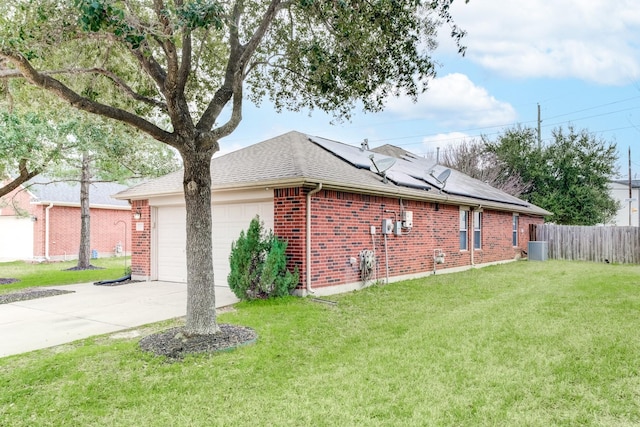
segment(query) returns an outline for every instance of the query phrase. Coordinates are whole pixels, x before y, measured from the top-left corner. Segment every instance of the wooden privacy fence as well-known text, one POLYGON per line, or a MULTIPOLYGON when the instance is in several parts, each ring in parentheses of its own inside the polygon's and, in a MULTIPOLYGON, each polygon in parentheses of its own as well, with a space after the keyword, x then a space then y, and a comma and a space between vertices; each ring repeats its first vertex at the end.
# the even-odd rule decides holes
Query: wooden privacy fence
POLYGON ((546 241, 548 246, 548 259, 577 260, 603 262, 640 264, 640 227, 584 226, 568 226, 548 224, 532 225, 530 229, 530 240, 546 241))

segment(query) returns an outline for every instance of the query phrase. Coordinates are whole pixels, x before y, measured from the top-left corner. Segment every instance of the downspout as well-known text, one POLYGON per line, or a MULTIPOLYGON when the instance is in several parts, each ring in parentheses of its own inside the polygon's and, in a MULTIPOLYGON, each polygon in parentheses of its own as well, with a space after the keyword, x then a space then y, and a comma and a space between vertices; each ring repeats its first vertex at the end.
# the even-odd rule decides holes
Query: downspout
POLYGON ((308 293, 313 293, 311 285, 311 196, 319 192, 322 188, 322 183, 318 183, 318 186, 307 194, 306 203, 306 288, 308 293))
POLYGON ((50 238, 50 217, 49 213, 50 209, 54 206, 53 202, 50 202, 49 206, 45 208, 45 259, 48 261, 50 258, 49 254, 50 238))
POLYGON ((475 265, 474 259, 475 245, 475 214, 474 216, 475 211, 474 209, 470 209, 470 222, 469 220, 470 226, 469 224, 471 236, 470 243, 470 261, 471 267, 475 265))

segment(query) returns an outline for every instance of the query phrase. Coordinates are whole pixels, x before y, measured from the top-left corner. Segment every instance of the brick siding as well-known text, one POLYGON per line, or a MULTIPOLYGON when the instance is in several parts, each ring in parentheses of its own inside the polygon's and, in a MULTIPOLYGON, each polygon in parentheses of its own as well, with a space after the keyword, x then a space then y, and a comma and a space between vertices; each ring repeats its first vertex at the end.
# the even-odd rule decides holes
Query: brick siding
MULTIPOLYGON (((327 190, 323 190, 312 196, 311 216, 312 220, 311 276, 313 288, 358 282, 360 278, 359 263, 359 253, 363 250, 375 250, 378 265, 377 278, 382 280, 386 275, 386 260, 388 256, 389 277, 433 271, 434 248, 445 252, 445 264, 437 268, 459 267, 471 265, 471 250, 460 250, 459 207, 428 202, 412 201, 327 190), (386 235, 386 257, 385 252, 385 237, 381 232, 382 219, 400 220, 402 208, 413 212, 413 228, 400 236, 386 235), (376 234, 371 236, 370 227, 375 226, 376 234)), ((295 188, 274 190, 274 233, 289 242, 287 251, 291 268, 298 266, 300 273, 301 284, 306 285, 306 268, 305 264, 306 240, 305 232, 306 196, 310 189, 295 188)), ((512 259, 520 254, 521 249, 526 248, 528 240, 528 223, 543 223, 543 219, 520 215, 518 247, 512 247, 512 213, 495 211, 485 209, 483 215, 481 250, 474 250, 474 263, 478 264, 512 259)), ((468 235, 470 249, 473 229, 470 221, 468 235)))
MULTIPOLYGON (((99 256, 114 256, 116 245, 120 243, 123 251, 131 252, 131 237, 129 232, 131 221, 131 212, 127 210, 104 209, 90 208, 90 248, 97 251, 99 256), (117 223, 121 220, 125 223, 117 223)), ((77 258, 79 249, 81 216, 79 207, 54 206, 49 211, 49 257, 53 259, 72 259, 77 258)), ((34 224, 34 257, 43 258, 46 254, 46 206, 37 204, 37 220, 34 224)))
POLYGON ((137 220, 133 219, 131 229, 132 239, 132 256, 131 260, 132 270, 132 275, 140 276, 148 278, 151 276, 151 209, 147 200, 132 201, 132 215, 139 210, 141 214, 141 218, 137 220))
MULTIPOLYGON (((359 255, 362 250, 375 250, 377 261, 377 279, 382 280, 386 277, 386 257, 388 257, 389 277, 431 272, 434 267, 434 248, 445 252, 445 263, 437 269, 472 265, 471 237, 474 228, 470 219, 468 232, 468 250, 460 250, 459 206, 359 194, 328 190, 322 190, 312 196, 311 212, 312 232, 311 257, 311 281, 314 288, 360 282, 359 255), (413 227, 399 236, 387 234, 385 255, 385 237, 381 232, 382 219, 399 220, 402 209, 413 212, 413 227), (375 236, 370 233, 371 225, 375 227, 375 236)), ((301 286, 306 286, 306 195, 313 189, 303 188, 274 189, 274 233, 288 242, 287 253, 290 270, 298 267, 301 286)), ((530 223, 542 224, 543 218, 519 215, 518 247, 512 247, 512 213, 485 209, 483 213, 481 248, 473 250, 473 264, 515 259, 528 244, 528 227, 530 223)), ((148 201, 133 201, 132 211, 141 210, 141 221, 133 221, 132 228, 133 241, 132 268, 133 274, 151 277, 151 227, 148 201), (144 223, 144 231, 135 231, 137 222, 144 223)))
MULTIPOLYGON (((121 243, 123 251, 131 253, 131 211, 126 209, 106 209, 90 208, 90 247, 98 252, 98 256, 113 256, 117 244, 121 243), (124 220, 124 224, 116 223, 124 220)), ((59 206, 55 204, 49 211, 49 258, 55 260, 74 259, 78 257, 80 241, 80 227, 81 221, 80 208, 71 206, 59 206)), ((30 203, 30 194, 21 187, 6 195, 0 202, 0 215, 15 215, 14 205, 27 212, 34 220, 33 224, 34 228, 33 257, 37 259, 43 259, 46 255, 46 209, 48 205, 30 203)))

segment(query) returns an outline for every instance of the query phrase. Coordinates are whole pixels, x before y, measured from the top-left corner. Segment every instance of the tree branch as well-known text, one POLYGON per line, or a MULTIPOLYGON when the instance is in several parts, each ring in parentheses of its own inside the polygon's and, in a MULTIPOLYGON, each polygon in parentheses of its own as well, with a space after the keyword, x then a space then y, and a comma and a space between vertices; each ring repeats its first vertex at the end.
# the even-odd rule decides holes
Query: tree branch
POLYGON ((243 2, 240 0, 235 3, 230 23, 229 33, 229 43, 230 49, 229 56, 225 72, 225 78, 223 84, 215 93, 199 121, 196 127, 199 131, 204 132, 210 131, 219 115, 225 106, 233 96, 234 80, 235 82, 238 67, 241 48, 239 40, 239 34, 238 29, 243 10, 243 2))
POLYGON ((245 45, 240 45, 238 28, 243 11, 243 1, 238 1, 234 6, 230 29, 230 53, 223 85, 218 89, 197 125, 197 129, 201 131, 207 131, 211 129, 225 105, 233 98, 233 107, 232 116, 229 121, 214 132, 222 137, 230 134, 237 126, 241 119, 242 97, 242 88, 245 76, 245 70, 251 57, 259 45, 276 15, 281 8, 290 4, 288 2, 284 3, 280 0, 272 0, 256 31, 245 45))
POLYGON ((169 93, 173 92, 173 86, 176 82, 174 80, 177 76, 179 64, 176 46, 171 40, 173 33, 173 29, 169 20, 165 13, 165 6, 162 0, 153 0, 154 10, 158 19, 162 27, 162 34, 155 37, 157 41, 164 51, 167 61, 167 71, 169 80, 165 82, 165 85, 169 85, 168 91, 169 93))
POLYGON ((28 60, 20 54, 7 52, 0 49, 0 57, 7 59, 19 70, 27 81, 54 94, 70 103, 74 107, 80 110, 110 118, 126 123, 148 134, 154 138, 169 145, 175 146, 175 138, 173 134, 165 131, 152 123, 136 115, 124 110, 96 102, 81 96, 71 89, 59 81, 50 76, 41 73, 34 69, 28 60))
POLYGON ((156 83, 159 89, 164 96, 166 93, 165 88, 166 74, 165 70, 160 66, 153 56, 151 49, 148 48, 148 43, 144 41, 140 48, 136 49, 129 49, 132 54, 138 61, 141 66, 156 83), (143 50, 143 46, 147 48, 143 50))
MULTIPOLYGON (((166 104, 161 101, 141 95, 136 92, 114 73, 103 68, 89 68, 77 69, 73 68, 71 69, 45 71, 39 72, 43 75, 49 76, 59 74, 67 74, 71 75, 76 74, 84 74, 93 73, 102 75, 110 79, 120 89, 122 93, 137 101, 143 102, 149 105, 160 109, 164 111, 168 110, 166 104)), ((22 78, 26 77, 18 70, 13 69, 9 70, 0 70, 0 78, 22 78)))
POLYGON ((191 68, 192 56, 192 45, 191 30, 185 28, 184 31, 182 43, 182 55, 180 67, 178 71, 177 79, 177 83, 176 87, 179 93, 184 93, 186 85, 190 72, 191 68))
POLYGON ((243 71, 250 58, 251 58, 264 37, 272 22, 278 12, 289 4, 288 3, 284 3, 280 0, 272 0, 259 26, 248 42, 243 47, 243 51, 240 60, 240 64, 243 71))
POLYGON ((214 138, 219 139, 229 135, 235 130, 241 121, 242 117, 243 86, 242 80, 239 80, 233 90, 233 104, 231 118, 223 125, 213 130, 214 138))
POLYGON ((112 80, 115 85, 126 95, 133 99, 147 104, 158 108, 165 112, 167 111, 167 107, 166 103, 141 95, 133 90, 131 87, 126 84, 124 80, 123 80, 114 73, 108 70, 99 68, 93 68, 86 71, 89 72, 93 72, 104 76, 112 80))
POLYGON ((24 158, 20 160, 19 167, 19 176, 14 179, 4 186, 0 187, 0 198, 11 192, 27 181, 41 173, 42 168, 37 168, 31 171, 28 170, 27 165, 27 159, 24 158))

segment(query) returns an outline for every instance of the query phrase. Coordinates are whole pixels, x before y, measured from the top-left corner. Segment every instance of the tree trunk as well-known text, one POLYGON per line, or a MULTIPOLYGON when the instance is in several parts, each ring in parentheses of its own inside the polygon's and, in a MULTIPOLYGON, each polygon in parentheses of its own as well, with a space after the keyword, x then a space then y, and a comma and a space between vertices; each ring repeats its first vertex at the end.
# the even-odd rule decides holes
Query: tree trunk
POLYGON ((183 153, 184 173, 183 183, 186 207, 186 249, 188 290, 187 303, 186 324, 185 331, 186 335, 205 335, 214 334, 219 331, 216 319, 212 243, 211 175, 210 166, 212 153, 203 153, 194 151, 183 153))
POLYGON ((91 267, 90 260, 91 251, 90 246, 90 210, 89 189, 91 181, 90 167, 90 159, 88 153, 83 153, 82 160, 82 165, 80 187, 81 221, 80 243, 77 268, 82 269, 87 269, 91 267))

